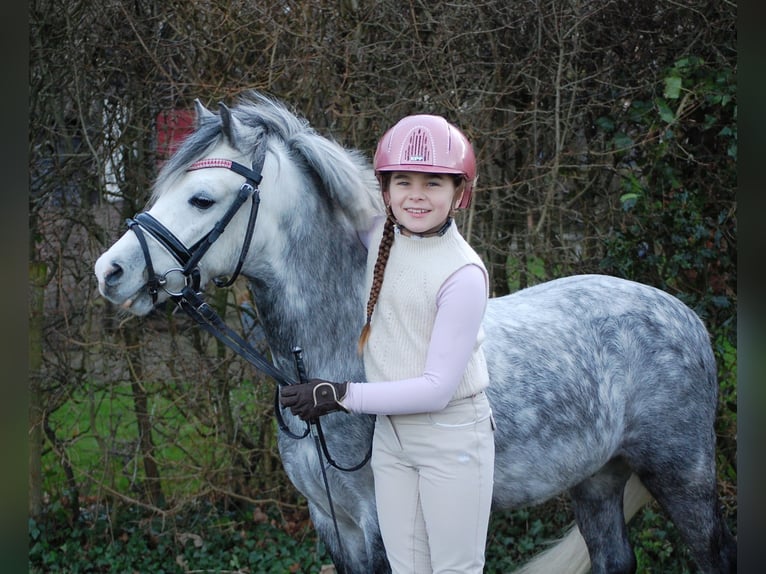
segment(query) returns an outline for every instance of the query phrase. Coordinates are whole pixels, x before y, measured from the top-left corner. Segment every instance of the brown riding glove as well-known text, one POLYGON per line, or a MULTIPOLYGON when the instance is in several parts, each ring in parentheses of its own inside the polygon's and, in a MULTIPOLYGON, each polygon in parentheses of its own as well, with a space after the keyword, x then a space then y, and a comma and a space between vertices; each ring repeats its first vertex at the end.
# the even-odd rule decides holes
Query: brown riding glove
POLYGON ((280 387, 280 404, 284 407, 289 408, 293 414, 305 421, 309 421, 331 412, 338 411, 348 412, 340 402, 346 396, 347 382, 338 383, 326 381, 321 379, 311 379, 306 383, 280 387))

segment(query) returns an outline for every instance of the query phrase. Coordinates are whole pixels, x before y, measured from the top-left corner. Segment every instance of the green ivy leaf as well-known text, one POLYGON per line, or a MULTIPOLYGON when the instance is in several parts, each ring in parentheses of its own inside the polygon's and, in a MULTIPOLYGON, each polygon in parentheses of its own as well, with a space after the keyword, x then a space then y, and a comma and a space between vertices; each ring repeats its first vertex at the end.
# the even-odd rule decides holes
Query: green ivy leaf
POLYGON ((620 201, 622 205, 623 210, 627 211, 633 207, 636 203, 639 198, 639 194, 631 192, 632 193, 626 193, 620 196, 620 201))
POLYGON ((663 94, 665 98, 674 99, 679 99, 680 93, 682 86, 682 79, 677 76, 670 76, 665 78, 664 82, 665 86, 663 94))
POLYGON ((607 132, 612 132, 615 128, 614 122, 608 117, 602 116, 597 118, 595 122, 598 127, 607 132))
POLYGON ((614 135, 613 141, 615 148, 619 149, 623 149, 627 148, 632 147, 634 142, 628 135, 622 132, 619 132, 614 135))
POLYGON ((666 101, 662 99, 657 99, 656 103, 661 118, 664 122, 668 123, 672 123, 676 120, 675 114, 666 101))

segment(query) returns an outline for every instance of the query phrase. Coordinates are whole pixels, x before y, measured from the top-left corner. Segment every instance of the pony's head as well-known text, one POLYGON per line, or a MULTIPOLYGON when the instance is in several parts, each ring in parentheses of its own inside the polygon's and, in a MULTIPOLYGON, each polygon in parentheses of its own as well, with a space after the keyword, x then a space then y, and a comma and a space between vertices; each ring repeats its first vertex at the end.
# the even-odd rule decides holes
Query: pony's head
POLYGON ((310 231, 319 227, 341 236, 354 234, 381 206, 371 169, 362 156, 321 136, 281 104, 254 92, 230 109, 222 103, 218 115, 196 102, 197 127, 160 171, 147 210, 128 221, 129 230, 95 262, 95 270, 101 295, 129 312, 141 315, 188 285, 199 291, 211 280, 224 285, 240 272, 249 277, 274 271, 299 241, 311 248, 310 231))

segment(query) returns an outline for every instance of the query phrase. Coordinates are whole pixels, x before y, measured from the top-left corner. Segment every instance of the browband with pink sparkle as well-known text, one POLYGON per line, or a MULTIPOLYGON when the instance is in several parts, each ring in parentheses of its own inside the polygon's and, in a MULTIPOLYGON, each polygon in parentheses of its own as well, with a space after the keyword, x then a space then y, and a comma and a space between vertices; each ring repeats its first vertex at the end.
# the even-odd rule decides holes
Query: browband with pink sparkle
POLYGON ((187 171, 189 171, 206 168, 222 168, 231 169, 233 164, 231 160, 220 158, 209 158, 207 159, 200 160, 190 165, 187 171))
POLYGON ((221 168, 228 169, 244 177, 254 185, 258 185, 262 178, 261 174, 243 165, 228 159, 222 158, 206 158, 192 163, 186 170, 190 171, 208 168, 221 168))

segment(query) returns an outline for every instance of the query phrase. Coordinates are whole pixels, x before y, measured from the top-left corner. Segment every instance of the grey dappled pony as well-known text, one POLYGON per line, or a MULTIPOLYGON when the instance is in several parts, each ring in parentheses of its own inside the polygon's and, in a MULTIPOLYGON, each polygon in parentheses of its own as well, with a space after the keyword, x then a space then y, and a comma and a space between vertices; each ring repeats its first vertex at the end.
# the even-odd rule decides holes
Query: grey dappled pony
MULTIPOLYGON (((714 421, 717 404, 716 369, 707 331, 697 316, 676 298, 649 286, 607 276, 584 275, 561 278, 489 301, 484 324, 486 353, 491 381, 487 392, 497 420, 494 509, 511 509, 538 504, 567 491, 571 497, 577 526, 548 552, 525 566, 525 572, 633 572, 636 566, 625 523, 652 495, 677 526, 702 573, 736 572, 736 543, 721 516, 716 481, 714 421)), ((250 92, 231 109, 223 105, 217 115, 198 104, 198 127, 160 171, 148 212, 188 247, 209 231, 231 203, 244 178, 228 169, 187 169, 201 158, 224 158, 248 166, 263 159, 260 209, 242 273, 247 276, 275 366, 294 375, 293 345, 302 345, 308 375, 329 380, 364 380, 363 366, 355 350, 367 294, 362 287, 366 252, 357 234, 382 207, 377 182, 366 158, 320 135, 278 101, 250 92)), ((312 521, 340 573, 368 574, 389 571, 377 523, 370 465, 352 473, 327 468, 342 542, 337 543, 313 440, 294 440, 280 433, 279 447, 284 467, 293 484, 307 499, 312 521)), ((135 233, 128 231, 94 265, 103 296, 138 316, 169 297, 162 288, 154 299, 149 295, 147 264, 135 233)), ((336 412, 322 419, 330 451, 342 467, 361 461, 369 448, 373 418, 336 412)), ((242 208, 199 263, 201 285, 218 276, 231 275, 240 253, 249 210, 242 208)), ((179 262, 150 237, 146 242, 155 274, 166 275, 168 291, 179 262)), ((297 431, 301 423, 285 412, 286 421, 297 431)))

